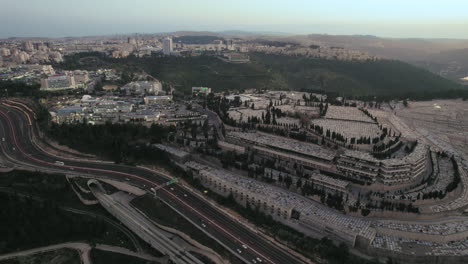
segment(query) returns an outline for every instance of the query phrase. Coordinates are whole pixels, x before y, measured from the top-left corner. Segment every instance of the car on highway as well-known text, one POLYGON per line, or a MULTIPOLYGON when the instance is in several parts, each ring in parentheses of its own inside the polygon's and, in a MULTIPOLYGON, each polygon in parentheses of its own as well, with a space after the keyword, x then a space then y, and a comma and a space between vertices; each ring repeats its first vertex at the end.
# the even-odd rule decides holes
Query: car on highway
POLYGON ((246 246, 248 245, 243 244, 242 247, 245 249, 249 248, 246 246))
POLYGON ((64 166, 65 165, 64 162, 60 161, 55 161, 55 164, 60 166, 64 166))

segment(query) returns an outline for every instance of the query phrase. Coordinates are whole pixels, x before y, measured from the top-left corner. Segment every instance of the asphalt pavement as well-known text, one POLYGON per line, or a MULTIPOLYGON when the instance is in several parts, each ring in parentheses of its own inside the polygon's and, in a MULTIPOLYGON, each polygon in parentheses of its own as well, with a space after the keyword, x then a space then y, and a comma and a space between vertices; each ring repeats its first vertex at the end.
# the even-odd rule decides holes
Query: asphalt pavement
MULTIPOLYGON (((2 138, 0 144, 3 155, 12 162, 27 164, 39 170, 46 171, 60 171, 64 173, 78 173, 100 177, 105 177, 127 182, 147 190, 160 185, 170 180, 166 176, 143 168, 118 164, 84 161, 64 159, 45 152, 34 143, 37 133, 33 115, 21 106, 14 107, 6 106, 0 102, 0 134, 2 138)), ((179 184, 173 184, 158 190, 158 197, 197 226, 201 230, 222 244, 247 263, 258 263, 287 264, 303 263, 302 261, 246 227, 229 216, 218 210, 207 202, 179 184)))

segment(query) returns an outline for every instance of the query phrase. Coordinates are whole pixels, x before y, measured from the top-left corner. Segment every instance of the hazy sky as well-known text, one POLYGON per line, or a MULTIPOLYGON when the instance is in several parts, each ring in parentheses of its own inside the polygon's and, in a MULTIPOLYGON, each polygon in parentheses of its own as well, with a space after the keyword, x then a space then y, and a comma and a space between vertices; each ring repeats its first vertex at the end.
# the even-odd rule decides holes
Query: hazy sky
POLYGON ((313 33, 374 35, 388 37, 464 38, 468 40, 468 0, 289 0, 72 0, 0 0, 0 37, 25 36, 44 36, 51 37, 97 35, 123 33, 152 33, 182 30, 210 31, 233 30, 267 31, 305 34, 313 33))

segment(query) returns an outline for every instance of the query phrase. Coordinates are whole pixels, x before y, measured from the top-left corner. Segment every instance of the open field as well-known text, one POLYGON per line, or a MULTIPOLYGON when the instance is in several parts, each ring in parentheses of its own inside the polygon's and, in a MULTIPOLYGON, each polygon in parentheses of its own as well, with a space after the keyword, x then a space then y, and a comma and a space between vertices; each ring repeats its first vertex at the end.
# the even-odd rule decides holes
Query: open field
POLYGON ((396 114, 408 124, 408 126, 426 137, 431 142, 438 145, 444 150, 454 153, 458 153, 464 156, 466 161, 468 157, 468 102, 460 100, 432 100, 434 101, 411 102, 408 108, 399 109, 396 114))
POLYGON ((37 264, 41 263, 56 264, 78 264, 82 263, 79 255, 77 250, 66 248, 57 250, 51 251, 29 255, 14 258, 1 261, 0 260, 0 264, 37 264))

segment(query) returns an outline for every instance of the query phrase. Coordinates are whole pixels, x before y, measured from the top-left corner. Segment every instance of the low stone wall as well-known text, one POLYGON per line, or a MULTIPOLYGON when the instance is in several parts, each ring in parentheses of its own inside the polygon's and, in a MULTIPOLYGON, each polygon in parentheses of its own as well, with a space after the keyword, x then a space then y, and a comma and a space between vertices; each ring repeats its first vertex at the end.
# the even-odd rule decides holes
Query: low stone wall
POLYGON ((411 232, 393 229, 380 227, 376 227, 377 232, 383 234, 391 236, 403 237, 414 240, 419 240, 435 242, 440 243, 446 243, 450 241, 456 241, 463 240, 468 238, 468 231, 461 232, 445 235, 437 235, 433 234, 421 233, 411 232))
POLYGON ((466 264, 467 262, 466 256, 417 256, 388 250, 372 248, 359 249, 364 253, 376 257, 381 258, 385 260, 391 258, 393 261, 393 263, 418 264, 466 264))

